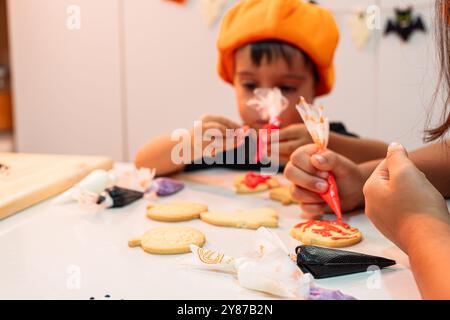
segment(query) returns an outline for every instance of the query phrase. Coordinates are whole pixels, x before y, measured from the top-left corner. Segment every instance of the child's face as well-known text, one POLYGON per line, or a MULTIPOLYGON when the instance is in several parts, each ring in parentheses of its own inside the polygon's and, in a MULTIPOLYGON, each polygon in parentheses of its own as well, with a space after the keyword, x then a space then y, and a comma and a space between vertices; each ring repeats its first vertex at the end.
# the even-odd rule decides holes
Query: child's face
POLYGON ((278 87, 289 102, 288 108, 280 115, 281 121, 281 127, 285 127, 295 123, 301 123, 301 118, 294 106, 299 102, 299 97, 303 96, 308 102, 313 103, 315 83, 313 68, 305 63, 304 57, 300 55, 292 57, 291 66, 282 58, 275 58, 269 63, 264 56, 259 67, 252 63, 250 46, 246 46, 238 50, 235 55, 235 68, 234 84, 239 112, 244 124, 248 125, 253 128, 259 129, 265 124, 254 109, 247 106, 247 101, 253 97, 253 93, 256 88, 271 88, 278 87))

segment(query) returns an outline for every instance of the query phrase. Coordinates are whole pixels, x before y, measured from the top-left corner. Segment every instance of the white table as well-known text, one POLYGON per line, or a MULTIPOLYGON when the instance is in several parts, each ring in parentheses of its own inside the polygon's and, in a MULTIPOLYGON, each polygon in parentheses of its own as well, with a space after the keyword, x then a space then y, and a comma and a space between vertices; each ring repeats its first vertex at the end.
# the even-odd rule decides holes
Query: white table
MULTIPOLYGON (((274 297, 241 288, 232 275, 196 270, 182 265, 190 255, 159 256, 144 253, 140 248, 128 248, 127 240, 140 235, 149 228, 168 224, 150 220, 145 217, 146 200, 142 200, 122 209, 106 210, 96 214, 83 212, 77 204, 56 206, 47 201, 4 220, 0 221, 0 299, 88 299, 92 297, 103 300, 105 295, 110 295, 111 299, 270 299, 274 297)), ((361 211, 357 214, 346 215, 349 223, 362 231, 365 240, 349 250, 388 257, 397 261, 397 266, 382 270, 380 276, 363 273, 315 281, 317 285, 332 289, 338 289, 359 299, 419 299, 420 295, 409 267, 407 256, 377 231, 361 211), (378 279, 380 285, 373 289, 373 284, 378 279)), ((198 173, 182 175, 178 178, 188 181, 184 190, 175 195, 153 201, 159 203, 177 200, 197 201, 208 204, 211 209, 228 210, 269 206, 278 210, 280 217, 280 227, 274 230, 292 251, 299 243, 289 237, 289 229, 300 221, 298 217, 299 210, 296 205, 284 206, 269 199, 267 193, 253 195, 235 196, 232 186, 232 181, 237 172, 222 170, 210 170, 198 173)), ((218 227, 196 220, 176 224, 192 226, 204 232, 207 239, 206 247, 221 249, 230 255, 241 256, 248 251, 246 244, 252 241, 255 232, 251 230, 218 227)))

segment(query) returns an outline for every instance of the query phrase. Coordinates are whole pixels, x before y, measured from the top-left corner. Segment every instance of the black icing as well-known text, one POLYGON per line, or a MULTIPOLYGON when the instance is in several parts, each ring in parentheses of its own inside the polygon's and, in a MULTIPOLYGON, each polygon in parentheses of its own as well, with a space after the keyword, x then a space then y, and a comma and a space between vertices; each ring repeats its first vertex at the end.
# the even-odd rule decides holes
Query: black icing
POLYGON ((349 251, 313 246, 302 245, 296 248, 297 260, 297 264, 302 271, 306 273, 311 273, 313 277, 318 279, 338 276, 362 272, 367 272, 369 267, 375 266, 381 269, 397 264, 394 260, 381 257, 363 254, 349 251))

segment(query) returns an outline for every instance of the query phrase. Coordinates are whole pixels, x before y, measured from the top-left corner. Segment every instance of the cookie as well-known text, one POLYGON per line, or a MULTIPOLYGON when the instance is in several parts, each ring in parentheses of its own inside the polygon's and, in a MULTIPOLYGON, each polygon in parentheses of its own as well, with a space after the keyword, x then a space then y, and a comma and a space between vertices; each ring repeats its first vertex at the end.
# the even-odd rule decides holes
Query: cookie
POLYGON ((285 186, 281 187, 275 188, 269 191, 269 198, 280 202, 284 205, 289 205, 298 202, 292 198, 289 188, 289 186, 285 186))
POLYGON ((362 234, 358 229, 351 227, 347 224, 343 223, 339 223, 336 221, 308 221, 308 222, 297 224, 291 231, 291 236, 306 245, 314 245, 337 248, 350 246, 362 241, 362 234))
POLYGON ((173 202, 167 204, 149 205, 147 208, 147 217, 151 219, 161 221, 168 222, 172 222, 185 221, 200 218, 200 213, 208 210, 208 207, 205 205, 197 203, 183 202, 173 202))
POLYGON ((278 181, 275 177, 262 175, 250 172, 245 175, 236 177, 234 183, 235 188, 237 193, 244 194, 262 192, 274 188, 281 186, 278 181))
POLYGON ((190 245, 195 245, 201 248, 205 242, 205 237, 202 232, 190 227, 160 227, 158 228, 151 229, 144 233, 142 237, 129 240, 128 243, 129 247, 135 247, 140 246, 145 252, 155 254, 177 254, 190 252, 190 245))
POLYGON ((228 227, 252 229, 257 229, 262 226, 274 228, 278 227, 278 215, 276 211, 272 209, 268 208, 258 208, 258 209, 230 212, 205 212, 201 213, 201 220, 207 223, 214 225, 228 227))

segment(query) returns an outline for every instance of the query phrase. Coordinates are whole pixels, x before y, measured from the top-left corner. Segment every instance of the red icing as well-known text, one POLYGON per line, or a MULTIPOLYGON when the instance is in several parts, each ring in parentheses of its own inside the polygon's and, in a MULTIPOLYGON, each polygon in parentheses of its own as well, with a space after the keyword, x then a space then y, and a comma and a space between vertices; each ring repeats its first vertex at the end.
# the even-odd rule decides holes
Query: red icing
POLYGON ((270 135, 271 130, 281 129, 280 128, 280 127, 274 124, 270 124, 270 123, 265 125, 264 124, 263 129, 267 129, 267 130, 270 135))
POLYGON ((270 142, 270 135, 272 130, 277 130, 281 128, 278 125, 271 123, 263 125, 263 129, 267 129, 267 134, 265 134, 259 133, 257 139, 257 148, 256 152, 255 159, 256 162, 260 162, 264 154, 268 155, 267 154, 266 149, 267 151, 267 146, 270 142))
POLYGON ((353 234, 358 230, 349 226, 349 225, 339 221, 317 221, 313 220, 302 223, 297 224, 294 228, 300 228, 304 226, 304 230, 311 229, 312 232, 320 235, 324 237, 331 237, 332 240, 337 240, 352 239, 357 237, 353 234), (333 232, 338 234, 342 236, 333 236, 332 232, 333 232), (346 230, 343 230, 336 225, 338 225, 346 230), (317 226, 319 228, 313 228, 317 226))
POLYGON ((264 176, 256 173, 250 172, 248 172, 245 176, 243 182, 247 187, 252 188, 252 189, 257 187, 259 185, 265 183, 272 177, 268 176, 264 176))
POLYGON ((329 174, 327 178, 327 180, 329 187, 326 193, 320 194, 320 195, 324 201, 328 204, 337 217, 337 221, 340 222, 342 219, 342 214, 340 201, 336 182, 334 176, 330 171, 329 174))
POLYGON ((329 237, 333 240, 345 240, 357 238, 354 234, 358 230, 342 222, 342 214, 340 201, 337 186, 334 175, 330 171, 327 180, 329 187, 326 193, 320 194, 322 198, 330 207, 336 215, 337 219, 336 221, 309 221, 304 223, 300 223, 295 226, 295 228, 305 227, 303 230, 311 229, 311 231, 324 237, 329 237), (335 237, 333 233, 340 235, 335 237), (341 226, 344 230, 338 227, 336 226, 341 226))

